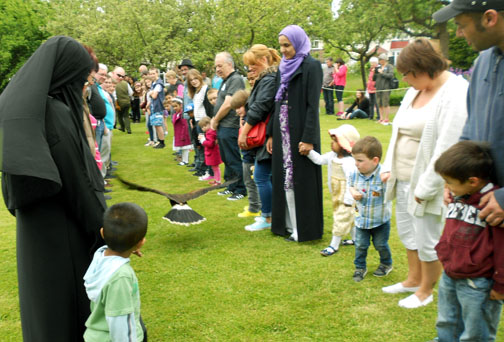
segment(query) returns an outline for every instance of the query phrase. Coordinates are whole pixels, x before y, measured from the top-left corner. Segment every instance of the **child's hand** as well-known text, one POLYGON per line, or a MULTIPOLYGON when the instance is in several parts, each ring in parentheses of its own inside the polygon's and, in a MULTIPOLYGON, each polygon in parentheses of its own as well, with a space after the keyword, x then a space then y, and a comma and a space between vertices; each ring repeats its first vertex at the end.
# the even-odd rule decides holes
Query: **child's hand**
POLYGON ((349 190, 351 194, 354 199, 354 200, 359 201, 363 198, 363 194, 362 193, 358 191, 353 188, 350 188, 349 190))
POLYGON ((492 289, 490 293, 490 299, 493 300, 504 300, 504 294, 499 293, 496 291, 492 289))
POLYGON ((132 252, 132 254, 134 254, 138 256, 138 257, 142 257, 143 255, 143 253, 139 250, 141 249, 138 249, 132 252))

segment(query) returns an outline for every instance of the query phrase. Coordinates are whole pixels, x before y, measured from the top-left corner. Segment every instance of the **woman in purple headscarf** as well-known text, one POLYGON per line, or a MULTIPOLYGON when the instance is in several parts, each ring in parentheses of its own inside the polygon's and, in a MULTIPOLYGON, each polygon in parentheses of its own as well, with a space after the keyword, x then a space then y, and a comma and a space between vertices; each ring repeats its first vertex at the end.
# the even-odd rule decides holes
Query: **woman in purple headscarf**
POLYGON ((303 29, 296 25, 289 25, 280 32, 279 41, 282 57, 277 78, 278 89, 274 115, 268 128, 268 137, 267 147, 272 156, 273 205, 272 210, 272 232, 277 235, 288 236, 287 241, 308 241, 322 238, 323 232, 322 182, 321 167, 314 164, 306 157, 311 149, 320 153, 319 101, 322 82, 321 63, 310 56, 311 43, 303 29))

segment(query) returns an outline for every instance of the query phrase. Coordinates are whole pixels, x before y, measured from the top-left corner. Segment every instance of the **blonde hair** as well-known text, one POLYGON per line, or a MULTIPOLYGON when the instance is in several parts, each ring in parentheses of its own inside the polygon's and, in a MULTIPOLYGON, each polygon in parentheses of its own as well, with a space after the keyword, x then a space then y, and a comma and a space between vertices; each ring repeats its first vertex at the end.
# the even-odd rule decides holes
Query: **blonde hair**
POLYGON ((172 70, 168 71, 165 74, 165 78, 177 78, 177 74, 172 70))
POLYGON ((256 60, 266 57, 268 66, 275 66, 279 64, 281 60, 281 58, 276 50, 268 47, 262 44, 254 44, 243 56, 243 60, 246 65, 253 65, 259 62, 256 60))
POLYGON ((249 95, 249 93, 245 90, 241 89, 234 93, 231 99, 230 107, 235 110, 245 105, 248 99, 249 95))
POLYGON ((199 92, 203 86, 204 85, 202 77, 199 71, 195 69, 190 69, 187 73, 186 77, 187 81, 188 91, 190 98, 193 98, 195 94, 199 92), (200 82, 199 88, 195 88, 191 83, 192 79, 198 79, 200 82))
POLYGON ((198 124, 200 128, 202 128, 210 124, 211 119, 208 117, 204 117, 198 121, 198 124))
POLYGON ((213 94, 218 92, 218 90, 214 88, 209 88, 211 89, 208 89, 207 93, 207 97, 213 94))

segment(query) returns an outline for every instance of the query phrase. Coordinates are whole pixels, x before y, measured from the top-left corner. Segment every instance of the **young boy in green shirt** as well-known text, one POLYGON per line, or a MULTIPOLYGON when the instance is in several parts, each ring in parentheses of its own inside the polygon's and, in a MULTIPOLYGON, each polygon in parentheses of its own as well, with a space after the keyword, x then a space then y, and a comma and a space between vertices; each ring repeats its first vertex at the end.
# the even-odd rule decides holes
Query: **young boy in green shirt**
POLYGON ((113 205, 106 210, 101 234, 107 245, 100 247, 95 253, 92 261, 84 277, 86 291, 91 303, 91 313, 85 324, 87 329, 84 334, 84 341, 89 342, 115 341, 140 342, 144 340, 144 335, 140 320, 140 296, 137 277, 129 262, 131 253, 141 256, 140 249, 145 242, 148 220, 145 211, 134 203, 125 202, 113 205))

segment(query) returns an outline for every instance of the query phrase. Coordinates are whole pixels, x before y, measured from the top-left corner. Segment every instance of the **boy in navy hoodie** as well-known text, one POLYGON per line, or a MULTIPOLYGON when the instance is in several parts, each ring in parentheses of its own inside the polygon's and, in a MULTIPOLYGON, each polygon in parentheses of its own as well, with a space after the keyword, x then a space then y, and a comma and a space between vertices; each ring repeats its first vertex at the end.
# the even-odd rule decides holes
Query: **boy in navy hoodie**
POLYGON ((438 316, 436 324, 439 341, 495 341, 497 329, 499 323, 504 292, 504 228, 492 227, 478 217, 482 206, 479 201, 485 194, 498 188, 491 182, 494 165, 488 144, 471 141, 460 141, 444 152, 435 163, 435 171, 441 175, 451 193, 451 201, 448 205, 445 227, 439 242, 435 248, 444 269, 439 286, 438 316))
POLYGON ((124 202, 116 204, 108 208, 104 215, 104 226, 101 230, 101 234, 107 244, 96 251, 92 261, 84 277, 86 291, 91 302, 91 313, 85 324, 86 328, 83 339, 87 342, 112 341, 141 342, 145 340, 140 315, 140 297, 137 277, 129 262, 129 256, 133 253, 141 256, 140 248, 144 245, 148 219, 145 210, 133 203, 124 202))

